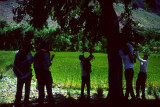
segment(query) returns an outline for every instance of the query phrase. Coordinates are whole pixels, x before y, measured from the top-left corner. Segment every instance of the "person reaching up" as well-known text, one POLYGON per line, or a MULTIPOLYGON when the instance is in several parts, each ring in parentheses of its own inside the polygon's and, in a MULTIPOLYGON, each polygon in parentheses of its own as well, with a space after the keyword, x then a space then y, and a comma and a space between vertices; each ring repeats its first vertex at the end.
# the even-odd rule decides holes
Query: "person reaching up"
POLYGON ((130 92, 132 99, 135 99, 134 91, 133 90, 132 83, 134 72, 133 68, 134 66, 133 50, 133 46, 129 43, 127 43, 123 45, 119 52, 120 55, 123 61, 125 69, 125 74, 126 84, 126 88, 125 99, 129 100, 128 99, 129 95, 130 92))
POLYGON ((82 80, 81 89, 81 98, 84 98, 84 89, 86 83, 87 89, 87 97, 89 100, 90 96, 90 73, 92 72, 91 67, 91 63, 90 62, 94 57, 91 53, 90 56, 87 58, 84 57, 84 55, 80 55, 79 57, 81 69, 81 76, 82 80))
POLYGON ((139 98, 139 91, 141 87, 142 95, 142 99, 145 99, 145 84, 147 76, 147 69, 149 61, 146 59, 148 59, 148 55, 145 55, 144 53, 143 58, 140 58, 138 52, 136 52, 137 54, 137 58, 140 62, 140 69, 138 75, 138 77, 136 83, 136 98, 139 98))

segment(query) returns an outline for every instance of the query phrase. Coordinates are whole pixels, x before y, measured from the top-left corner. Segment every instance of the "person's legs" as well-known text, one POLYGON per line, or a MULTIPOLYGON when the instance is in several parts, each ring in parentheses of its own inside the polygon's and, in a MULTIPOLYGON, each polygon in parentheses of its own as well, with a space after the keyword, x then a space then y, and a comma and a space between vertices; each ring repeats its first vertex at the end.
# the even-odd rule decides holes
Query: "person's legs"
POLYGON ((126 92, 125 96, 128 100, 129 93, 130 93, 133 100, 135 97, 133 90, 132 83, 134 73, 133 69, 129 69, 125 71, 126 85, 126 92))
POLYGON ((129 87, 131 88, 129 88, 132 99, 135 99, 135 95, 134 94, 132 82, 134 74, 133 68, 130 72, 130 78, 129 82, 130 86, 129 87))
POLYGON ((44 101, 44 95, 45 97, 44 88, 44 84, 43 80, 39 79, 38 82, 38 86, 39 96, 39 100, 38 98, 39 102, 39 103, 43 103, 44 101))
POLYGON ((85 77, 82 77, 82 81, 81 90, 81 97, 84 97, 84 93, 85 81, 85 77))
POLYGON ((145 87, 146 77, 146 73, 142 73, 142 77, 141 86, 142 95, 142 99, 145 99, 145 87))
POLYGON ((48 96, 48 100, 50 101, 53 100, 52 87, 52 78, 50 74, 48 77, 49 78, 45 80, 46 87, 48 96))
POLYGON ((16 94, 15 105, 18 105, 20 103, 22 96, 22 90, 24 82, 23 80, 19 79, 17 79, 17 90, 16 94))
POLYGON ((139 96, 140 84, 140 74, 138 74, 138 77, 136 83, 136 98, 140 97, 139 96))
POLYGON ((24 102, 26 105, 29 101, 29 97, 30 91, 31 81, 32 77, 28 77, 25 81, 25 97, 24 102))
POLYGON ((129 93, 129 81, 128 83, 129 78, 128 75, 129 75, 127 70, 125 70, 125 75, 126 85, 126 89, 125 98, 128 99, 129 93))
POLYGON ((90 76, 89 74, 86 78, 87 91, 87 98, 90 98, 90 76))

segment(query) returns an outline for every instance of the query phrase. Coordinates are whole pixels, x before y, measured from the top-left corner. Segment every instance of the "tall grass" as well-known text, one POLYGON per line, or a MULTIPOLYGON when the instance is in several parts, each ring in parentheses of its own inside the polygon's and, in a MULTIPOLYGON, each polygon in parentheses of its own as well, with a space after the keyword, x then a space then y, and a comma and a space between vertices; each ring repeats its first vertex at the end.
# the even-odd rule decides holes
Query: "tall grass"
MULTIPOLYGON (((63 52, 58 52, 53 60, 53 65, 52 63, 51 69, 53 80, 53 82, 57 84, 61 84, 64 87, 80 88, 81 86, 81 73, 80 62, 78 58, 81 53, 63 52)), ((95 54, 97 53, 93 54, 95 57, 95 59, 91 61, 92 65, 91 82, 91 87, 96 88, 99 86, 97 85, 103 85, 103 87, 107 87, 107 83, 108 79, 107 74, 107 55, 105 54, 95 54)), ((85 56, 87 57, 88 55, 86 54, 85 56)))
MULTIPOLYGON (((67 88, 80 89, 81 87, 81 71, 79 58, 78 58, 81 53, 79 52, 54 52, 55 56, 55 57, 52 62, 53 63, 51 67, 50 66, 50 70, 52 74, 53 80, 53 84, 56 85, 60 85, 62 89, 63 88, 67 88)), ((101 53, 93 53, 93 54, 95 57, 96 58, 91 61, 92 65, 91 80, 91 87, 92 89, 103 88, 107 89, 108 87, 108 63, 107 54, 101 53)), ((148 68, 146 85, 149 86, 149 84, 153 84, 153 86, 157 86, 160 87, 160 58, 160 54, 153 54, 155 55, 150 55, 148 61, 149 59, 149 64, 148 68)), ((14 60, 15 54, 17 52, 13 51, 0 51, 0 72, 3 72, 3 75, 15 77, 13 76, 13 72, 10 68, 10 70, 6 69, 7 67, 12 65, 14 60)), ((140 65, 140 61, 139 63, 138 59, 134 65, 134 76, 133 83, 134 87, 135 87, 140 65)), ((123 74, 123 86, 125 89, 125 79, 123 74)), ((33 68, 33 79, 36 80, 34 70, 33 68)), ((86 53, 85 54, 86 57, 90 54, 86 53)), ((53 54, 53 52, 50 53, 53 54)), ((139 55, 142 56, 142 54, 139 55)))
POLYGON ((0 51, 0 71, 1 75, 6 76, 14 77, 13 74, 14 73, 9 71, 12 71, 8 69, 13 65, 14 59, 14 58, 16 51, 0 51))

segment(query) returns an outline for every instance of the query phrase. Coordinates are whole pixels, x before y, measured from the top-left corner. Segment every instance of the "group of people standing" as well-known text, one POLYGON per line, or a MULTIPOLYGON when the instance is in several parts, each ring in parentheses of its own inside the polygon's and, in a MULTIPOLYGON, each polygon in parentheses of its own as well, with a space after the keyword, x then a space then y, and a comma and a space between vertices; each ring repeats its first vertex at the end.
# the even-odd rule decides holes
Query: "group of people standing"
MULTIPOLYGON (((144 54, 142 59, 139 55, 137 49, 134 50, 136 50, 136 54, 137 55, 133 54, 133 47, 130 43, 126 42, 127 43, 124 43, 119 51, 119 55, 120 55, 122 59, 124 64, 125 74, 126 86, 125 99, 129 100, 128 99, 129 95, 130 94, 133 100, 140 97, 140 89, 141 87, 142 95, 142 99, 145 99, 145 84, 147 76, 147 69, 149 61, 146 59, 148 59, 148 55, 144 54), (136 63, 136 57, 140 62, 140 67, 136 83, 136 97, 133 90, 132 82, 134 74, 134 69, 133 71, 134 65, 135 61, 136 63)), ((90 62, 94 57, 90 52, 90 56, 87 58, 84 57, 84 55, 80 55, 79 57, 80 61, 82 78, 81 93, 81 98, 85 97, 84 96, 84 87, 86 83, 87 89, 87 98, 90 98, 90 73, 92 72, 91 68, 91 64, 90 62)))
MULTIPOLYGON (((33 58, 31 53, 32 47, 29 40, 31 39, 29 37, 24 44, 20 50, 16 53, 14 62, 13 71, 17 78, 17 90, 16 94, 15 105, 19 105, 21 101, 23 85, 25 84, 25 93, 24 104, 28 105, 29 99, 30 90, 32 75, 31 64, 34 63, 34 69, 36 76, 38 84, 39 97, 38 100, 39 104, 43 104, 45 95, 44 90, 45 85, 46 87, 48 96, 48 100, 49 102, 53 102, 54 101, 52 93, 52 76, 50 71, 49 70, 50 65, 51 67, 52 61, 55 55, 50 55, 49 48, 49 43, 48 41, 44 41, 39 48, 33 58)), ((134 63, 133 46, 129 43, 127 43, 120 49, 119 54, 123 61, 125 69, 126 89, 125 98, 128 99, 129 95, 130 92, 132 99, 134 99, 139 97, 139 91, 141 87, 142 93, 142 98, 145 99, 145 89, 146 75, 148 63, 147 58, 148 60, 148 56, 146 55, 143 56, 143 59, 140 58, 137 51, 137 59, 141 62, 140 66, 140 70, 138 76, 136 84, 136 97, 133 90, 132 83, 134 73, 133 66, 134 68, 134 63)), ((79 56, 80 63, 81 69, 82 84, 81 85, 81 98, 85 97, 84 96, 84 90, 85 84, 87 87, 87 98, 90 98, 90 73, 92 72, 91 68, 91 64, 90 61, 95 57, 90 52, 90 56, 86 58, 82 55, 79 56)))
POLYGON ((34 68, 38 84, 39 97, 38 100, 39 104, 43 104, 44 100, 45 93, 44 92, 44 87, 46 86, 48 96, 48 100, 49 102, 53 102, 54 101, 52 93, 52 78, 51 73, 49 70, 50 65, 51 67, 52 61, 55 55, 54 54, 50 56, 49 47, 49 43, 46 41, 44 41, 41 46, 41 49, 37 50, 37 51, 34 57, 32 56, 31 51, 32 48, 31 48, 30 44, 26 45, 26 44, 22 46, 22 48, 16 53, 15 57, 13 70, 15 75, 16 75, 17 79, 17 89, 15 102, 15 106, 20 104, 22 96, 22 91, 24 83, 25 85, 25 93, 24 104, 28 106, 29 100, 30 89, 32 76, 31 64, 34 63, 34 68))
POLYGON ((147 71, 148 63, 149 63, 147 59, 148 59, 148 55, 144 54, 143 57, 144 58, 140 58, 138 53, 137 50, 138 49, 134 49, 136 50, 136 54, 137 55, 133 54, 133 46, 129 43, 127 43, 123 45, 119 52, 120 55, 123 61, 124 65, 125 72, 126 86, 125 99, 128 99, 129 95, 130 94, 132 98, 133 99, 138 98, 140 97, 139 92, 141 87, 142 95, 142 99, 145 99, 145 84, 147 76, 147 71), (132 82, 134 74, 134 69, 133 71, 134 65, 134 64, 136 60, 135 58, 137 58, 140 62, 140 69, 138 75, 138 77, 136 83, 136 97, 133 90, 132 82))

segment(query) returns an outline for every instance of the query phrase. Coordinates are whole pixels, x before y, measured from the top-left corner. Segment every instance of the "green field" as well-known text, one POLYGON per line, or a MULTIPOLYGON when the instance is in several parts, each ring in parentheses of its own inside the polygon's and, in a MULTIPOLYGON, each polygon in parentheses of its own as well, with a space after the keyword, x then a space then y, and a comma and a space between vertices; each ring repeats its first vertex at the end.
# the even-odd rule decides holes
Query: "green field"
MULTIPOLYGON (((80 62, 78 58, 78 56, 82 53, 78 52, 54 52, 55 56, 52 63, 53 63, 50 69, 52 73, 53 81, 53 85, 59 85, 63 88, 67 88, 80 89, 81 85, 81 73, 80 62)), ((93 53, 93 54, 95 57, 95 59, 91 61, 92 65, 92 70, 93 72, 91 74, 91 88, 94 89, 99 87, 108 89, 108 63, 107 54, 101 53, 93 53)), ((149 56, 149 63, 147 75, 147 80, 146 85, 153 84, 151 85, 160 87, 160 54, 153 54, 149 56)), ((16 51, 0 51, 0 76, 3 74, 3 76, 8 76, 14 78, 15 78, 14 73, 13 75, 12 67, 16 51)), ((135 70, 133 82, 134 86, 136 85, 136 79, 138 74, 140 62, 137 60, 134 67, 134 72, 135 70)), ((125 80, 123 75, 123 87, 125 87, 125 80)), ((34 69, 33 71, 33 80, 37 81, 36 80, 34 73, 34 69)), ((90 54, 86 53, 85 52, 85 56, 87 56, 90 54)))

